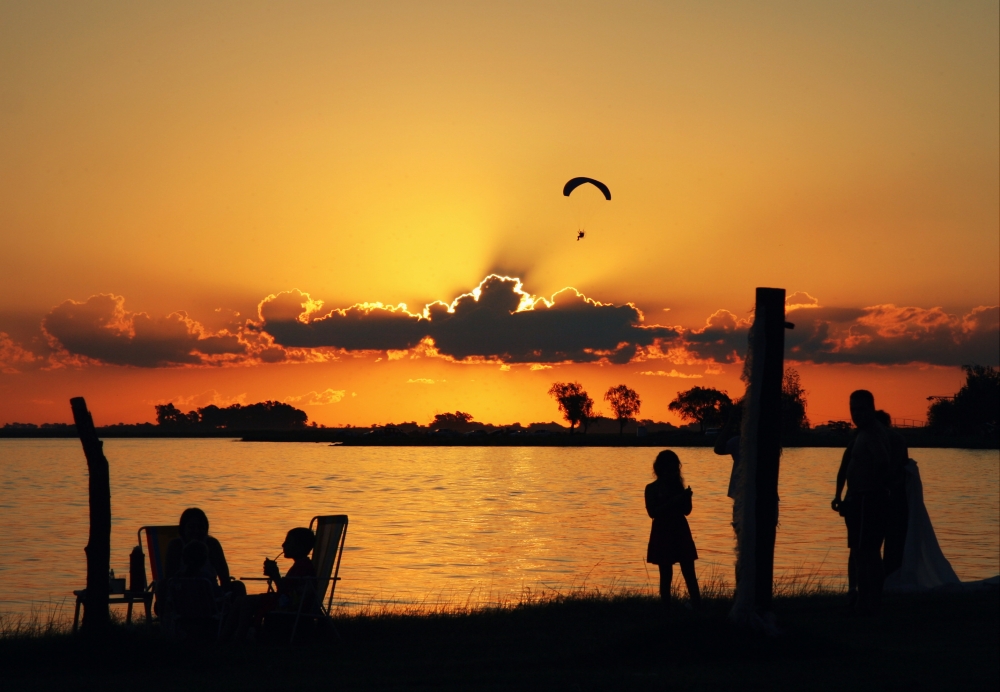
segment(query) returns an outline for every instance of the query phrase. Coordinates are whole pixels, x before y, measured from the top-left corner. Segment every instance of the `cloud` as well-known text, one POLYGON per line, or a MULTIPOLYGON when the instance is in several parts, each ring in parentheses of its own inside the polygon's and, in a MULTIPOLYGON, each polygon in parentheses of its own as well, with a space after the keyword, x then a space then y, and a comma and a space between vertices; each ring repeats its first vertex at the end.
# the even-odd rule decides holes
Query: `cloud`
POLYGON ((335 390, 331 388, 327 388, 321 392, 311 391, 305 394, 298 396, 290 396, 283 399, 287 403, 296 403, 308 406, 317 406, 333 404, 341 401, 346 396, 346 390, 335 390))
POLYGON ((435 384, 439 382, 444 382, 447 380, 437 380, 426 378, 413 378, 407 380, 407 383, 412 384, 424 384, 431 385, 435 384))
POLYGON ((788 295, 785 302, 786 307, 786 311, 801 308, 819 307, 819 303, 817 299, 806 292, 802 291, 798 291, 788 295))
POLYGON ((837 363, 887 365, 918 363, 942 366, 959 366, 965 364, 997 365, 1000 360, 1000 306, 979 306, 962 316, 950 314, 939 308, 902 307, 888 304, 861 308, 822 308, 798 309, 789 313, 788 319, 796 324, 796 330, 786 331, 786 359, 822 364, 837 363))
POLYGON ((700 374, 687 374, 679 372, 675 369, 673 369, 669 372, 661 370, 653 371, 642 371, 638 373, 640 375, 689 379, 699 379, 704 376, 700 374))
POLYGON ((84 302, 68 300, 52 309, 41 322, 44 332, 68 353, 108 364, 154 367, 207 364, 246 355, 248 349, 237 336, 226 331, 208 335, 201 326, 181 311, 162 317, 151 317, 145 313, 134 313, 124 310, 124 297, 107 294, 93 295, 84 302))
POLYGON ((683 332, 683 343, 685 350, 693 356, 696 362, 733 363, 743 359, 747 348, 747 335, 750 324, 750 320, 742 319, 727 310, 720 309, 707 318, 705 327, 697 330, 683 332))
POLYGON ((9 335, 4 332, 0 332, 0 373, 7 374, 15 374, 21 372, 24 367, 34 364, 39 358, 13 341, 9 335))
POLYGON ((643 325, 643 314, 632 304, 617 306, 594 301, 572 288, 563 289, 547 299, 525 293, 519 279, 491 274, 472 291, 455 298, 451 303, 433 302, 417 313, 409 311, 406 305, 389 306, 379 303, 365 303, 320 314, 322 303, 297 290, 271 295, 259 304, 260 327, 284 347, 341 349, 351 351, 401 351, 422 346, 436 355, 463 362, 537 363, 596 362, 627 363, 641 350, 660 340, 676 338, 676 328, 643 325))

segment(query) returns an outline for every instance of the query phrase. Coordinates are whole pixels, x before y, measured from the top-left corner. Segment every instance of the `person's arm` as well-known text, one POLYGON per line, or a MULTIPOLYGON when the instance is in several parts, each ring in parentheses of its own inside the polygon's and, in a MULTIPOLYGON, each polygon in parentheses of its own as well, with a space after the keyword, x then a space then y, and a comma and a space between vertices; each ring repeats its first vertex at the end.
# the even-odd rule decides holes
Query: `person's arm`
POLYGON ((219 579, 220 584, 226 584, 230 579, 230 573, 223 549, 220 542, 212 536, 207 536, 206 541, 209 553, 209 560, 219 579))
POLYGON ((853 444, 853 439, 844 451, 841 463, 837 473, 835 497, 831 504, 831 508, 835 511, 839 511, 843 489, 846 482, 847 475, 847 471, 850 461, 853 444))
POLYGON ((654 484, 646 485, 644 497, 646 510, 649 517, 655 519, 662 515, 662 508, 659 494, 655 491, 654 484))

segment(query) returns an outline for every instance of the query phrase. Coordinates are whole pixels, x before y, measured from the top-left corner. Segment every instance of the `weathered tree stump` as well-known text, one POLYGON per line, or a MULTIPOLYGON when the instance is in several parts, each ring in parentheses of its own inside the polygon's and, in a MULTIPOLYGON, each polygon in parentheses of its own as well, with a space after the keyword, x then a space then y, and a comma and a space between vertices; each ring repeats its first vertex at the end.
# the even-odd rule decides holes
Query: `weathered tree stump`
POLYGON ((771 610, 775 540, 778 520, 778 484, 781 449, 781 389, 784 369, 785 289, 757 288, 754 322, 751 330, 746 367, 748 379, 741 430, 741 463, 738 472, 738 487, 734 510, 734 527, 737 533, 738 582, 732 614, 735 620, 747 621, 771 610))
POLYGON ((98 438, 92 417, 82 396, 70 399, 75 423, 87 462, 89 474, 89 498, 90 520, 88 543, 85 549, 87 557, 87 576, 83 618, 81 631, 92 636, 106 630, 110 624, 109 602, 110 535, 111 531, 111 502, 109 464, 103 452, 103 444, 98 438))

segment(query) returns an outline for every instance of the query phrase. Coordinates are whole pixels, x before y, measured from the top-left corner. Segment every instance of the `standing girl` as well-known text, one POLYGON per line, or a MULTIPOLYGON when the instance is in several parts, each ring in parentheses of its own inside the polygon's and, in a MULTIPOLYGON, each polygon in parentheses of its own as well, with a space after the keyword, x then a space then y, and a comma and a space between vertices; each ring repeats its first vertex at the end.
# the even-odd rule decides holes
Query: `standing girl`
POLYGON ((660 594, 664 602, 669 603, 673 564, 680 563, 681 571, 686 583, 692 606, 698 608, 701 604, 700 593, 693 561, 699 559, 686 517, 692 510, 692 489, 684 487, 679 457, 672 450, 664 450, 658 454, 652 467, 656 480, 645 487, 645 503, 648 515, 653 519, 647 554, 647 562, 658 565, 660 574, 660 594))

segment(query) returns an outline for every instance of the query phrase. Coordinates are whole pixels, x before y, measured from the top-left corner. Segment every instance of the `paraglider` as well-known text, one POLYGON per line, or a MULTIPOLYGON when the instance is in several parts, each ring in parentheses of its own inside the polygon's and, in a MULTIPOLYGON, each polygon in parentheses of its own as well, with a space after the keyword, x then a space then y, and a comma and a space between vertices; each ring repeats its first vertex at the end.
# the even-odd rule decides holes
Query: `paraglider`
MULTIPOLYGON (((597 209, 594 204, 603 206, 603 202, 598 202, 596 195, 579 194, 571 198, 574 200, 573 205, 578 212, 580 226, 576 240, 579 241, 585 238, 585 232, 582 227, 586 216, 590 218, 597 209)), ((611 192, 607 185, 600 181, 589 177, 575 177, 566 182, 563 188, 564 197, 570 197, 574 190, 582 185, 589 184, 598 189, 607 201, 611 201, 611 192)))
POLYGON ((611 193, 609 188, 603 183, 595 179, 586 177, 575 177, 570 180, 564 185, 563 192, 564 196, 570 196, 575 189, 581 185, 589 183, 598 188, 603 194, 606 200, 611 201, 611 193))

